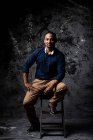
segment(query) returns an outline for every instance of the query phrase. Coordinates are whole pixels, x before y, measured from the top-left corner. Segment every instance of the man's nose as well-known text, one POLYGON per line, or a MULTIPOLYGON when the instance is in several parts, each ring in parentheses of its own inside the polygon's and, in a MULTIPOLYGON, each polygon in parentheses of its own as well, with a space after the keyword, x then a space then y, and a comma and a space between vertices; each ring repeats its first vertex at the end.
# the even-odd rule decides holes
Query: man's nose
POLYGON ((51 40, 48 40, 48 43, 51 43, 51 40))

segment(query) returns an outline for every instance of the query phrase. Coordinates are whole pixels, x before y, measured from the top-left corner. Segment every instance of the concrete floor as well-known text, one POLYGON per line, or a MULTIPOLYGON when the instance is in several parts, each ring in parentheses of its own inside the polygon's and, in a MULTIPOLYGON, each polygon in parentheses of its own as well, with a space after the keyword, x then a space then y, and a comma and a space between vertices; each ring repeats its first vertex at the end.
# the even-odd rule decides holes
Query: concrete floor
MULTIPOLYGON (((41 138, 39 138, 40 134, 39 136, 40 133, 38 132, 34 132, 28 135, 26 131, 30 125, 30 124, 27 119, 26 115, 24 114, 22 118, 11 118, 13 119, 4 118, 0 120, 0 140, 37 140, 41 138)), ((69 123, 69 120, 67 124, 66 122, 66 130, 68 134, 67 138, 64 138, 64 136, 61 136, 62 132, 63 131, 54 131, 54 134, 56 135, 49 136, 47 135, 43 135, 42 140, 93 140, 93 126, 92 124, 84 123, 86 124, 82 123, 76 123, 75 120, 73 124, 73 121, 69 123), (58 134, 60 135, 57 135, 58 134)), ((56 120, 58 119, 54 116, 51 116, 50 119, 51 121, 51 117, 55 117, 55 121, 56 120)), ((51 133, 51 132, 52 131, 48 132, 51 133)), ((49 118, 48 119, 49 121, 49 118)), ((45 121, 46 123, 46 120, 45 121)))

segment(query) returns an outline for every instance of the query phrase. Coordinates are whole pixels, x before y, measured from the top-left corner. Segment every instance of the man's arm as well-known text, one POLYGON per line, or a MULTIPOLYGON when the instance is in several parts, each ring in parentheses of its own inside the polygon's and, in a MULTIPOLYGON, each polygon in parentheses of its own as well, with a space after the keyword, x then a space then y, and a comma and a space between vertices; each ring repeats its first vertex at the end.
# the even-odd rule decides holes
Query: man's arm
POLYGON ((23 80, 25 87, 29 90, 31 87, 31 85, 28 80, 29 72, 29 68, 33 65, 37 58, 37 55, 39 51, 38 47, 26 60, 24 64, 22 66, 23 80))
POLYGON ((57 87, 55 86, 60 82, 61 82, 65 75, 65 59, 64 55, 63 55, 59 56, 59 57, 57 65, 57 73, 55 77, 54 76, 53 80, 51 80, 47 85, 46 83, 46 87, 44 91, 45 93, 45 94, 53 90, 55 88, 53 87, 57 87))
POLYGON ((57 73, 55 77, 52 79, 55 79, 59 81, 60 83, 62 81, 65 76, 65 56, 64 55, 60 55, 58 59, 57 68, 57 73))

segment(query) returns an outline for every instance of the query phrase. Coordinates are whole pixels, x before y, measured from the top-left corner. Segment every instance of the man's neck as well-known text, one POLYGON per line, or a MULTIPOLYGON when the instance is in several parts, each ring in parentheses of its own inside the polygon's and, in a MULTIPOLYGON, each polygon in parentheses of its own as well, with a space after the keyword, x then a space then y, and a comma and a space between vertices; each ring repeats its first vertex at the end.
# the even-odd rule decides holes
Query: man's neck
POLYGON ((45 53, 49 53, 47 54, 51 55, 49 54, 53 55, 54 53, 54 48, 49 48, 45 47, 45 53))
POLYGON ((54 47, 51 48, 45 47, 47 52, 52 52, 54 49, 54 47))

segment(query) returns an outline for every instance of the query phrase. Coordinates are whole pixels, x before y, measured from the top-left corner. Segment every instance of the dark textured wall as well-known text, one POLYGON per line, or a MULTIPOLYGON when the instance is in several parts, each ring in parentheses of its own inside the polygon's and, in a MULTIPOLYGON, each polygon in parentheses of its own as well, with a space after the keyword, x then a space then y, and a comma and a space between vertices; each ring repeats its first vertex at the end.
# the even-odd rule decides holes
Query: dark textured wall
MULTIPOLYGON (((1 80, 0 84, 1 88, 0 99, 0 116, 8 116, 10 115, 15 116, 19 115, 19 112, 22 111, 22 100, 25 93, 25 89, 23 84, 22 77, 21 66, 27 57, 34 49, 42 44, 42 35, 46 30, 50 30, 54 31, 57 35, 58 40, 56 46, 58 48, 65 54, 66 60, 66 75, 63 81, 68 85, 69 89, 69 93, 65 97, 64 106, 65 104, 65 112, 66 118, 75 119, 75 118, 82 119, 92 119, 93 117, 93 62, 92 58, 93 52, 93 28, 92 13, 90 9, 83 6, 79 6, 78 4, 67 2, 61 4, 57 3, 51 6, 46 6, 42 8, 39 8, 35 10, 31 10, 31 8, 27 8, 23 14, 23 12, 18 14, 13 20, 7 21, 8 25, 3 29, 8 32, 4 37, 5 42, 1 40, 1 46, 2 48, 0 52, 0 58, 1 63, 0 74, 1 80)), ((34 79, 35 68, 34 64, 31 70, 30 68, 30 80, 34 79)), ((12 17, 10 15, 10 20, 12 17)))

